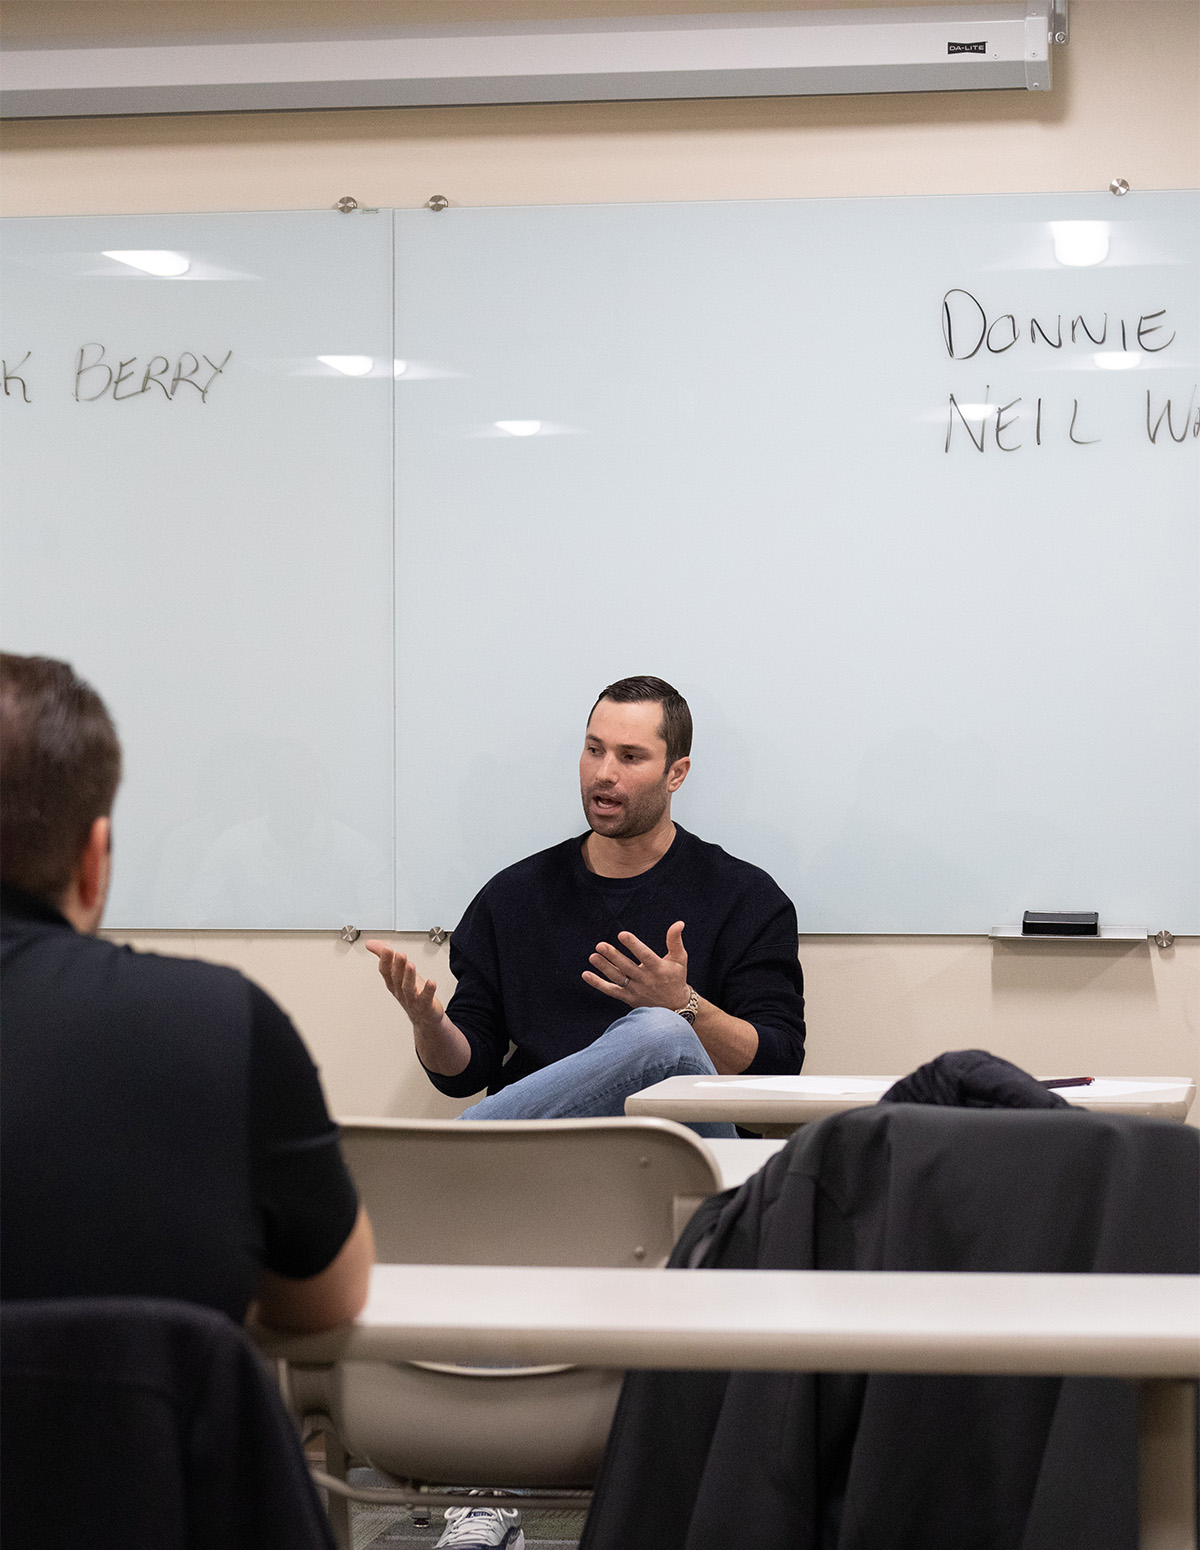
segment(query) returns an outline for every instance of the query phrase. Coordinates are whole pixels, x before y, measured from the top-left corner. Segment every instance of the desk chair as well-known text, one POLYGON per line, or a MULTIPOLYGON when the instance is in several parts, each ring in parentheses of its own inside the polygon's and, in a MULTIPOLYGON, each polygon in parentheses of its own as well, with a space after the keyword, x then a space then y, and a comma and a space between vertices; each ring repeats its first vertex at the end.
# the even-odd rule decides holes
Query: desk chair
MULTIPOLYGON (((373 1225, 379 1262, 402 1263, 649 1267, 663 1265, 679 1232, 701 1200, 722 1188, 719 1168, 702 1141, 682 1125, 654 1119, 596 1119, 482 1122, 345 1118, 341 1123, 343 1151, 373 1225)), ((621 1373, 560 1365, 531 1367, 345 1362, 330 1373, 293 1366, 288 1373, 289 1396, 296 1413, 326 1430, 327 1484, 335 1535, 348 1544, 345 1497, 374 1502, 429 1503, 419 1486, 431 1483, 560 1490, 590 1488, 600 1461, 620 1388, 621 1373), (345 1485, 347 1463, 359 1458, 404 1485, 384 1491, 345 1485)), ((457 1500, 438 1494, 439 1506, 457 1500)))
POLYGON ((332 1550, 332 1539, 293 1427, 266 1372, 242 1330, 216 1310, 180 1302, 117 1298, 9 1302, 0 1309, 1 1400, 0 1405, 0 1537, 6 1550, 188 1550, 332 1550))

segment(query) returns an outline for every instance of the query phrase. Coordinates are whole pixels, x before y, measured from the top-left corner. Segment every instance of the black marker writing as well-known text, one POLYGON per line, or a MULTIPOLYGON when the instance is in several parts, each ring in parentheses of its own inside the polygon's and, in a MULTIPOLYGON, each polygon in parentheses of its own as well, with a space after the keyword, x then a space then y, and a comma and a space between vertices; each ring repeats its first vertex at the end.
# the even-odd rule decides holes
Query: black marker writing
POLYGON ((1090 440, 1082 440, 1074 434, 1077 421, 1079 408, 1079 402, 1077 398, 1073 400, 1073 409, 1069 433, 1070 441, 1077 445, 1093 445, 1101 438, 1094 438, 1090 440))
POLYGON ((142 379, 141 392, 145 393, 152 383, 162 390, 164 396, 169 400, 171 396, 170 391, 165 383, 161 379, 162 374, 169 370, 170 362, 166 356, 156 355, 151 358, 147 365, 142 379), (161 366, 156 364, 161 362, 161 366))
MULTIPOLYGON (((1082 432, 1089 415, 1078 397, 1072 398, 1069 419, 1064 402, 1057 416, 1053 398, 1048 409, 1043 395, 1029 401, 1019 394, 999 405, 990 402, 990 385, 984 388, 984 402, 961 404, 954 393, 949 394, 944 452, 949 453, 954 442, 955 431, 965 429, 975 450, 983 454, 990 440, 1002 453, 1015 453, 1025 448, 1042 447, 1045 442, 1064 437, 1075 447, 1093 446, 1104 440, 1102 436, 1088 437, 1082 432), (1031 423, 1034 434, 1032 440, 1022 435, 1024 425, 1031 423)), ((1147 431, 1154 442, 1164 421, 1175 441, 1184 437, 1175 433, 1172 414, 1178 415, 1178 404, 1173 411, 1169 400, 1155 421, 1148 396, 1147 405, 1147 431)), ((1188 406, 1183 435, 1192 424, 1198 386, 1188 406)), ((1200 413, 1195 413, 1196 424, 1200 424, 1200 413)))
POLYGON ((1165 316, 1165 308, 1151 314, 1145 314, 1140 318, 1137 333, 1138 342, 1143 349, 1151 353, 1158 353, 1168 347, 1174 340, 1177 334, 1173 331, 1167 342, 1160 345, 1150 345, 1145 342, 1145 336, 1162 331, 1161 325, 1156 324, 1152 327, 1146 329, 1145 325, 1153 318, 1165 316))
POLYGON ((1169 435, 1174 442, 1181 443, 1188 437, 1189 428, 1193 437, 1200 436, 1200 411, 1196 412, 1194 422, 1193 417, 1197 390, 1194 385, 1190 398, 1181 433, 1176 436, 1173 420, 1173 403, 1171 398, 1166 399, 1165 404, 1152 424, 1152 399, 1150 389, 1146 395, 1146 427, 1148 436, 1152 444, 1157 444, 1159 433, 1165 419, 1169 435))
POLYGON ((1007 420, 1003 417, 1022 400, 1018 397, 1007 404, 997 409, 996 414, 995 436, 997 447, 1004 452, 1015 452, 1023 445, 1019 442, 1011 446, 1005 445, 1001 438, 1003 432, 1011 427, 1017 420, 1016 415, 1007 420))
POLYGON ((195 390, 202 402, 206 402, 210 389, 232 358, 233 350, 228 350, 220 361, 188 351, 180 352, 172 372, 170 359, 162 355, 152 355, 139 375, 137 356, 118 360, 114 368, 106 359, 106 347, 98 342, 91 342, 79 348, 75 368, 74 398, 80 402, 94 402, 110 391, 113 400, 119 402, 143 396, 153 387, 158 388, 169 402, 175 400, 181 387, 188 386, 195 390))
MULTIPOLYGON (((970 421, 959 406, 953 393, 949 396, 949 413, 944 451, 949 453, 954 425, 954 417, 956 413, 978 451, 983 454, 985 447, 985 427, 981 423, 979 436, 977 441, 970 421)), ((990 387, 985 390, 985 398, 990 391, 990 387)))
POLYGON ((19 370, 30 359, 31 351, 27 350, 24 355, 11 370, 6 360, 0 362, 0 368, 3 378, 3 389, 5 397, 11 396, 10 383, 15 382, 20 384, 23 401, 28 404, 32 401, 29 396, 25 379, 18 374, 19 370))
MULTIPOLYGON (((1106 437, 1082 434, 1089 418, 1088 406, 1077 397, 1072 397, 1069 419, 1063 402, 1057 415, 1053 398, 1047 411, 1044 397, 1039 395, 1026 411, 1020 407, 1026 400, 1019 395, 998 406, 990 402, 991 386, 985 387, 982 403, 961 403, 954 393, 949 394, 943 452, 950 453, 957 431, 965 430, 975 451, 984 454, 990 439, 1000 453, 1015 453, 1026 447, 1038 447, 1063 435, 1073 446, 1086 447, 1100 444, 1106 437), (1032 421, 1033 440, 1020 439, 1022 422, 1032 421), (1047 426, 1051 435, 1042 435, 1047 426)), ((1178 396, 1155 397, 1153 389, 1145 391, 1145 430, 1151 445, 1168 445, 1200 440, 1200 381, 1194 384, 1186 403, 1178 396)))
MULTIPOLYGON (((1021 325, 1013 312, 1007 311, 991 317, 982 302, 966 289, 956 287, 944 292, 941 305, 941 325, 944 344, 951 359, 969 360, 982 350, 997 356, 1011 350, 1022 337, 1021 325)), ((1135 323, 1120 319, 1122 349, 1129 350, 1128 337, 1131 332, 1136 333, 1137 346, 1148 353, 1159 353, 1169 347, 1178 336, 1173 330, 1162 344, 1149 342, 1169 325, 1155 321, 1166 317, 1166 308, 1140 314, 1135 323)), ((1064 313, 1029 316, 1027 340, 1030 346, 1046 345, 1055 350, 1063 349, 1068 340, 1064 337, 1064 313)), ((1081 313, 1069 318, 1069 343, 1082 349, 1101 346, 1107 339, 1109 316, 1105 311, 1102 323, 1091 322, 1081 313)))
POLYGON ((970 359, 976 354, 985 340, 988 329, 986 313, 976 298, 967 291, 956 288, 945 292, 942 304, 942 332, 947 351, 952 359, 970 359), (965 316, 960 316, 957 330, 960 346, 956 350, 956 334, 955 309, 963 310, 960 302, 952 305, 951 298, 965 298, 970 305, 965 311, 965 316), (963 334, 969 342, 970 335, 967 331, 974 328, 976 320, 978 314, 978 335, 972 348, 966 352, 963 334))
MULTIPOLYGON (((988 328, 985 341, 989 351, 994 354, 1003 353, 1014 346, 1020 337, 1020 329, 1013 314, 1007 313, 994 320, 988 328), (1010 336, 1005 343, 998 344, 993 342, 993 334, 998 327, 1005 324, 1009 326, 1010 336)), ((1004 338, 1002 333, 999 337, 1004 338)))
POLYGON ((1093 344, 1099 346, 1104 344, 1107 336, 1108 314, 1105 313, 1100 335, 1098 338, 1093 334, 1083 316, 1078 314, 1071 322, 1071 341, 1075 344, 1077 337, 1077 329, 1081 327, 1088 338, 1093 344))
POLYGON ((96 343, 89 343, 79 348, 76 365, 74 397, 76 401, 83 402, 95 401, 107 391, 112 382, 112 370, 106 365, 101 364, 105 353, 104 345, 96 343), (81 394, 80 388, 83 379, 95 371, 102 371, 105 375, 104 383, 96 393, 81 394), (85 363, 85 352, 93 349, 99 352, 94 361, 85 363))
POLYGON ((200 366, 198 358, 190 352, 183 352, 178 360, 171 384, 170 396, 174 398, 179 386, 185 384, 191 386, 200 394, 203 402, 204 393, 194 378, 200 366), (185 359, 191 363, 187 371, 183 371, 185 359))
POLYGON ((132 392, 121 393, 118 390, 123 382, 136 379, 136 374, 125 369, 134 364, 136 357, 120 361, 113 383, 112 394, 114 400, 119 401, 131 397, 139 396, 142 389, 136 386, 132 392))
POLYGON ((201 393, 202 399, 206 401, 208 392, 217 376, 221 375, 232 356, 232 350, 228 350, 222 361, 218 364, 214 362, 206 355, 202 357, 206 364, 212 369, 212 374, 201 393))

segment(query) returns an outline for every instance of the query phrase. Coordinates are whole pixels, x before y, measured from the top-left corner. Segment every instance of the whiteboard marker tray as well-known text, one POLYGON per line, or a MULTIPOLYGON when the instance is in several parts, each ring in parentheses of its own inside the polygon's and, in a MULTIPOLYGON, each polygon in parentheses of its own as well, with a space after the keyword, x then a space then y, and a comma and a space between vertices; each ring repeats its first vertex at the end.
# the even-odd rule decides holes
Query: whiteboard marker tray
POLYGON ((989 938, 997 940, 1029 942, 1066 942, 1084 944, 1100 942, 1135 942, 1148 940, 1150 933, 1146 927, 1123 925, 1101 925, 1097 935, 1034 933, 1025 933, 1019 924, 993 927, 988 933, 989 938))

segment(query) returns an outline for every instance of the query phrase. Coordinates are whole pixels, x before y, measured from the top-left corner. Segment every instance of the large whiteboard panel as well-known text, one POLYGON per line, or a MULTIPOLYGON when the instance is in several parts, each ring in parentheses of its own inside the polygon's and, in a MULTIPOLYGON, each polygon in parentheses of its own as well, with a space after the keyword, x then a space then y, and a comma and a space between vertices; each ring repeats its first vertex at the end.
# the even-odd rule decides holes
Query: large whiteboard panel
POLYGON ((498 867, 582 828, 574 770, 586 713, 599 686, 625 673, 656 672, 680 686, 696 714, 695 765, 675 809, 687 827, 768 868, 797 902, 802 931, 981 932, 1030 908, 1098 909, 1104 919, 1200 930, 1197 620, 1198 198, 1193 194, 1075 195, 396 212, 397 355, 411 364, 397 383, 398 924, 454 923, 473 891, 498 867))
POLYGON ((8 372, 4 414, 3 637, 7 649, 66 657, 102 691, 120 726, 128 771, 117 806, 114 885, 106 923, 114 926, 323 927, 392 921, 393 815, 391 457, 391 220, 331 213, 18 220, 5 222, 3 354, 8 372), (186 273, 155 278, 104 253, 174 252, 188 261, 186 273), (370 358, 369 374, 352 378, 319 356, 370 358))

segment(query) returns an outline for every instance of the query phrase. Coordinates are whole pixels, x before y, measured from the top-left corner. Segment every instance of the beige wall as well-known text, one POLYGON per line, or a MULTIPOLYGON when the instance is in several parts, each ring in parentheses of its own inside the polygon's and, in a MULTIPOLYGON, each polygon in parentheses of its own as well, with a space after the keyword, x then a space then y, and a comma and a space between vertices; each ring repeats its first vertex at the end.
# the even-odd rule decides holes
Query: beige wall
MULTIPOLYGON (((346 192, 365 204, 415 206, 436 191, 459 203, 706 199, 1104 189, 1118 175, 1137 189, 1200 186, 1200 0, 1071 0, 1071 43, 1055 53, 1052 94, 985 94, 248 115, 24 123, 5 126, 0 180, 4 211, 13 214, 329 207, 346 192)), ((1200 1065, 1200 940, 1180 941, 1175 948, 991 944, 979 938, 823 937, 802 939, 810 1012, 810 1071, 900 1073, 945 1048, 987 1046, 1043 1074, 1194 1075, 1200 1065)), ((400 1015, 379 984, 365 949, 322 934, 156 933, 133 938, 140 944, 237 963, 270 990, 292 1012, 323 1068, 333 1107, 342 1114, 435 1114, 455 1111, 431 1089, 414 1061, 400 1015)), ((5 27, 28 41, 51 30, 130 35, 157 28, 310 25, 331 11, 318 5, 21 4, 8 5, 5 27)), ((408 5, 383 1, 377 7, 334 6, 337 16, 466 18, 502 9, 451 0, 408 5)), ((578 4, 582 13, 735 7, 631 0, 631 4, 578 4)), ((409 936, 421 961, 445 985, 446 950, 409 936)), ((552 14, 554 5, 505 5, 504 14, 552 14)))
MULTIPOLYGON (((1195 1075, 1200 1067, 1200 940, 1190 937, 1164 952, 1152 944, 995 944, 973 937, 820 937, 801 938, 810 1031, 806 1071, 819 1074, 899 1074, 948 1048, 986 1047, 1042 1075, 1195 1075)), ((150 949, 214 958, 241 967, 278 998, 303 1030, 322 1069, 333 1109, 342 1115, 444 1116, 463 1107, 436 1094, 414 1060, 407 1025, 381 983, 363 941, 348 946, 329 933, 163 933, 113 934, 150 949)), ((394 938, 416 955, 421 971, 449 990, 447 949, 411 935, 394 938)), ((1200 1103, 1189 1117, 1200 1122, 1200 1103)))
MULTIPOLYGON (((5 213, 22 214, 331 207, 346 192, 368 205, 419 206, 435 191, 463 204, 535 203, 1106 189, 1116 175, 1138 188, 1195 187, 1200 181, 1200 0, 1071 0, 1071 43, 1054 51, 1052 93, 964 93, 636 104, 592 104, 23 122, 5 126, 2 195, 5 213)), ((112 19, 127 31, 140 19, 168 12, 216 25, 212 12, 240 14, 244 26, 289 9, 308 20, 321 6, 117 5, 8 0, 5 31, 30 35, 58 14, 112 19)), ((436 6, 381 4, 375 14, 435 14, 444 20, 499 8, 444 0, 436 6)), ((621 6, 596 0, 503 9, 581 12, 682 9, 658 0, 621 6)), ((739 9, 732 0, 691 9, 739 9)))

